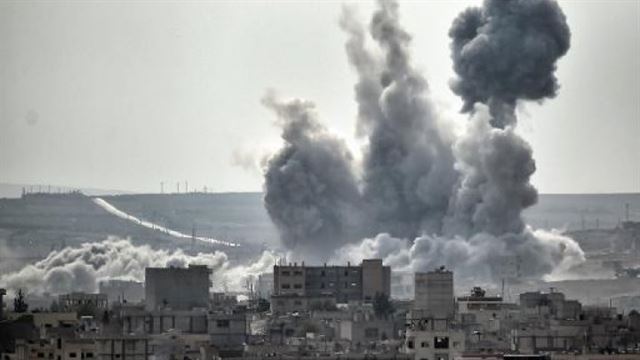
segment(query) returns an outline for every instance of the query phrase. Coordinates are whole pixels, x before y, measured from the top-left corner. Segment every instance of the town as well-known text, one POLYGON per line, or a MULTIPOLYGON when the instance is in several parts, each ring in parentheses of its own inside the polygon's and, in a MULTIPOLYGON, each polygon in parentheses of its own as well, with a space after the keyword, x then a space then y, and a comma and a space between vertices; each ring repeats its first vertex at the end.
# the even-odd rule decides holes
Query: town
MULTIPOLYGON (((640 355, 640 313, 634 310, 624 314, 612 307, 586 306, 552 289, 547 292, 523 292, 511 303, 498 294, 489 294, 480 287, 472 287, 466 295, 454 293, 454 273, 443 267, 414 274, 414 297, 408 300, 398 300, 390 297, 395 275, 380 259, 366 259, 359 264, 309 266, 302 263, 281 263, 274 266, 272 274, 263 274, 242 294, 210 292, 211 270, 202 264, 185 267, 146 268, 144 282, 113 280, 100 283, 100 293, 71 293, 58 296, 46 307, 32 308, 18 288, 13 304, 5 304, 0 316, 0 345, 3 360, 79 360, 90 359, 107 360, 186 359, 197 360, 232 359, 414 359, 418 360, 491 359, 638 359, 640 355)), ((7 289, 1 289, 0 294, 6 295, 7 289)))

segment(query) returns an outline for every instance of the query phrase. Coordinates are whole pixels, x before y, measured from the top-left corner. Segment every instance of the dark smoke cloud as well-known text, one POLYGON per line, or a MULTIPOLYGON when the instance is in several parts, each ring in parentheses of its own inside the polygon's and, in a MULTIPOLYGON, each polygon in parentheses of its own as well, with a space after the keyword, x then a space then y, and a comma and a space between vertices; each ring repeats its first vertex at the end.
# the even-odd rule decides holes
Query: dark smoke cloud
POLYGON ((367 137, 368 145, 365 150, 363 168, 363 197, 368 213, 368 230, 374 233, 385 231, 397 236, 412 237, 424 232, 440 232, 447 209, 448 200, 457 176, 453 168, 453 155, 451 150, 452 134, 448 126, 440 122, 433 105, 428 98, 428 86, 425 78, 411 66, 408 48, 411 37, 399 24, 397 3, 380 1, 378 11, 373 15, 369 28, 369 33, 382 52, 374 54, 366 49, 366 32, 347 9, 341 20, 341 26, 349 36, 346 49, 350 62, 358 74, 358 81, 355 87, 356 99, 358 106, 358 133, 367 137))
POLYGON ((449 34, 452 39, 452 58, 454 62, 454 69, 458 76, 452 83, 452 90, 464 99, 463 112, 471 112, 476 102, 488 104, 491 112, 493 125, 501 128, 515 121, 514 110, 517 100, 540 100, 555 96, 559 86, 554 72, 557 60, 568 51, 570 44, 570 31, 564 14, 555 0, 486 0, 481 8, 469 8, 458 16, 450 30, 449 34))
POLYGON ((265 204, 267 211, 279 230, 284 245, 298 256, 306 256, 326 260, 336 248, 341 246, 354 237, 352 233, 359 222, 357 214, 359 195, 356 181, 351 168, 351 155, 344 142, 332 135, 317 121, 313 104, 303 100, 279 101, 269 94, 262 102, 277 114, 282 128, 282 137, 285 143, 283 148, 268 161, 265 176, 265 204))

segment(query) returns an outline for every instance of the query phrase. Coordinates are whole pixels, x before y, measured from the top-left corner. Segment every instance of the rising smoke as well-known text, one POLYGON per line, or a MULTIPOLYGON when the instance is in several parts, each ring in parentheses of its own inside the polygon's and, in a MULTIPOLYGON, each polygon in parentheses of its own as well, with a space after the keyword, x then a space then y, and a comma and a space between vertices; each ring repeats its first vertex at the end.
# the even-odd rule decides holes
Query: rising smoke
POLYGON ((453 134, 449 126, 440 120, 429 98, 427 82, 422 75, 412 67, 408 48, 412 37, 399 25, 397 3, 382 2, 379 9, 373 16, 369 28, 370 35, 381 51, 375 54, 365 48, 366 32, 347 9, 341 20, 341 26, 348 35, 346 50, 350 62, 358 74, 358 81, 355 87, 356 99, 358 106, 358 133, 367 137, 368 143, 364 153, 362 194, 370 222, 366 224, 370 233, 389 232, 395 236, 413 237, 425 232, 440 232, 451 192, 457 176, 452 166, 454 160, 451 148, 453 134))
POLYGON ((295 256, 316 258, 322 260, 327 260, 334 250, 355 237, 354 231, 359 220, 357 214, 359 195, 356 180, 352 172, 351 155, 344 142, 332 135, 317 121, 313 103, 301 100, 279 101, 271 93, 263 99, 263 104, 275 112, 282 128, 282 137, 286 145, 268 161, 265 176, 265 196, 264 200, 267 211, 280 232, 283 243, 295 256))
MULTIPOLYGON (((287 243, 287 233, 305 234, 298 226, 328 222, 340 224, 342 229, 351 225, 365 228, 350 234, 370 234, 364 241, 339 248, 333 261, 357 261, 365 257, 382 257, 390 266, 420 272, 443 264, 455 269, 459 275, 490 282, 502 277, 505 267, 497 264, 517 263, 522 276, 539 278, 556 274, 584 260, 583 252, 572 239, 558 234, 533 230, 525 225, 520 213, 537 201, 537 191, 529 181, 536 168, 530 146, 515 132, 516 120, 515 106, 518 100, 539 100, 555 96, 558 86, 554 73, 557 59, 565 54, 569 46, 569 30, 561 10, 554 0, 486 1, 483 7, 466 10, 455 21, 450 31, 452 56, 457 77, 452 83, 452 90, 464 100, 463 111, 471 113, 465 132, 456 139, 451 125, 433 106, 424 77, 412 67, 408 50, 411 37, 399 24, 398 4, 381 0, 366 30, 347 9, 339 23, 348 36, 346 50, 350 62, 359 77, 354 89, 358 110, 357 135, 366 139, 359 194, 350 187, 347 199, 359 199, 364 206, 360 213, 361 222, 344 222, 339 219, 344 207, 312 197, 312 210, 318 202, 325 205, 322 212, 311 212, 303 223, 285 224, 270 212, 287 243), (372 39, 377 51, 368 50, 366 43, 372 39)), ((286 163, 290 152, 305 150, 305 159, 314 157, 306 151, 317 151, 311 147, 294 146, 286 139, 285 147, 274 159, 265 179, 268 185, 274 165, 286 163)), ((302 206, 266 185, 268 203, 279 203, 278 209, 302 206)), ((307 166, 295 178, 320 177, 327 167, 307 166)), ((333 151, 330 159, 340 164, 351 163, 348 153, 333 151)), ((317 243, 318 237, 296 237, 296 245, 317 243)), ((327 189, 328 181, 321 181, 323 192, 342 193, 341 188, 327 189)), ((298 187, 297 183, 280 183, 278 188, 298 187)), ((317 156, 328 157, 324 148, 317 156)), ((281 175, 278 180, 291 181, 281 175)), ((353 183, 350 171, 348 184, 353 183)))
POLYGON ((249 266, 232 266, 225 253, 217 251, 213 253, 199 253, 195 255, 189 255, 180 250, 170 251, 153 249, 147 245, 135 246, 129 240, 111 237, 101 242, 82 244, 76 247, 69 247, 51 252, 46 258, 15 272, 8 273, 0 276, 0 284, 8 289, 16 289, 21 288, 33 294, 61 294, 76 291, 96 293, 100 281, 114 279, 144 281, 145 267, 185 267, 191 264, 207 265, 212 271, 213 288, 219 290, 226 287, 232 290, 242 290, 246 278, 268 271, 276 263, 276 258, 271 252, 265 252, 249 266))

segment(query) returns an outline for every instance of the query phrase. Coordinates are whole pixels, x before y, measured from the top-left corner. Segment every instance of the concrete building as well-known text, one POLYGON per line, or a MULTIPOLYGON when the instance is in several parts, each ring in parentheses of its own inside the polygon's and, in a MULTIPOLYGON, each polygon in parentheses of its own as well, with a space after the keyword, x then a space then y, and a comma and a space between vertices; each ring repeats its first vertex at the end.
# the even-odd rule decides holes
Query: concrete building
POLYGON ((448 319, 436 319, 425 317, 421 311, 415 311, 410 314, 407 320, 408 321, 404 349, 407 354, 413 355, 415 360, 454 360, 464 352, 465 348, 465 335, 462 329, 455 323, 448 319))
POLYGON ((121 310, 120 316, 122 320, 122 332, 125 334, 147 335, 158 334, 173 330, 189 334, 206 334, 208 327, 208 313, 206 309, 181 310, 166 309, 162 310, 147 311, 139 307, 126 307, 121 310))
POLYGON ((582 311, 582 305, 577 300, 566 300, 563 293, 553 291, 548 293, 537 292, 528 292, 520 294, 519 298, 523 316, 528 317, 541 318, 539 317, 558 319, 578 319, 582 311))
POLYGON ((511 349, 510 336, 511 329, 517 327, 520 310, 517 304, 504 302, 501 296, 487 296, 484 290, 478 287, 474 287, 470 295, 457 298, 457 312, 456 317, 464 330, 466 339, 465 348, 468 351, 484 351, 488 349, 495 351, 507 351, 511 349))
POLYGON ((257 280, 256 287, 256 293, 259 298, 269 299, 273 293, 274 285, 274 277, 273 273, 265 273, 259 275, 257 280))
POLYGON ((176 310, 189 310, 195 308, 207 308, 209 304, 209 299, 210 277, 211 271, 205 265, 190 265, 186 268, 178 268, 174 267, 164 268, 145 268, 145 304, 147 310, 169 309, 176 310))
POLYGON ((415 274, 415 286, 414 309, 419 310, 426 316, 440 319, 447 318, 451 318, 454 316, 455 304, 453 280, 453 273, 442 267, 433 271, 415 274))
POLYGON ((368 259, 363 261, 361 265, 355 266, 348 264, 344 266, 305 266, 304 264, 274 265, 273 300, 283 303, 289 300, 304 309, 306 304, 312 304, 316 298, 324 301, 328 297, 334 298, 336 303, 363 302, 372 302, 376 294, 390 296, 391 268, 383 265, 381 259, 368 259))
POLYGON ((69 312, 80 312, 93 311, 97 313, 104 311, 108 309, 108 299, 106 294, 94 294, 78 292, 61 295, 58 298, 58 303, 62 311, 69 312))
POLYGON ((95 340, 97 347, 97 360, 149 360, 153 353, 150 344, 150 339, 145 336, 113 336, 109 337, 100 337, 95 340))
POLYGON ((137 303, 143 301, 145 296, 144 285, 143 283, 134 281, 113 280, 99 282, 99 293, 107 295, 107 297, 110 303, 137 303))
POLYGON ((231 351, 238 350, 242 351, 243 346, 246 342, 249 334, 249 323, 246 312, 238 310, 227 312, 220 312, 209 314, 208 323, 208 328, 207 332, 210 340, 210 344, 221 350, 231 351))

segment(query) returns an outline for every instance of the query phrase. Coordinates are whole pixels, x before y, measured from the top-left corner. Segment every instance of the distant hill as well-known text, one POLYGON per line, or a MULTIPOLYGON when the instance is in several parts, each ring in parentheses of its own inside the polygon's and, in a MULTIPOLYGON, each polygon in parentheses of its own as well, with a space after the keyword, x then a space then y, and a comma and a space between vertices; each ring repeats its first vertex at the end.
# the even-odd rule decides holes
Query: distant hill
POLYGON ((38 185, 26 184, 0 183, 0 198, 18 198, 22 195, 23 189, 29 192, 52 192, 50 193, 68 192, 78 190, 84 194, 90 196, 114 195, 123 194, 131 194, 132 192, 116 190, 89 188, 77 188, 65 186, 38 185))
POLYGON ((537 228, 560 228, 568 230, 579 230, 583 228, 589 229, 602 228, 612 228, 617 226, 619 222, 625 220, 625 205, 629 203, 629 210, 630 220, 640 221, 640 193, 619 194, 540 194, 538 203, 525 211, 524 215, 528 223, 537 228))

